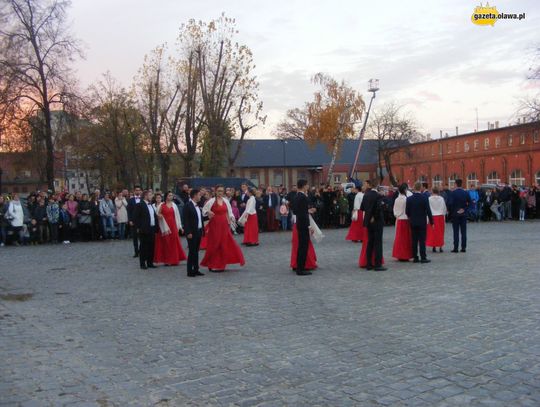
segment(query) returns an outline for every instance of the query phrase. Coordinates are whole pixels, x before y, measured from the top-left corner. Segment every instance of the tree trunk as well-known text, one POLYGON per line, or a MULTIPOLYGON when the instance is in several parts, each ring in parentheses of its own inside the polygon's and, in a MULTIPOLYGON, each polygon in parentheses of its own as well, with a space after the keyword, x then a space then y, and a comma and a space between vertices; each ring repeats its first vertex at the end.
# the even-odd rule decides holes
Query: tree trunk
POLYGON ((189 153, 185 156, 184 157, 184 176, 187 177, 191 177, 193 173, 193 158, 189 153))
POLYGON ((51 114, 49 105, 46 103, 42 111, 45 121, 45 129, 44 136, 45 134, 46 156, 46 178, 48 187, 51 191, 55 192, 55 186, 54 182, 55 178, 54 171, 54 150, 51 119, 51 114))
POLYGON ((335 140, 332 153, 332 158, 329 167, 327 179, 327 184, 332 185, 332 181, 333 171, 335 164, 336 159, 339 149, 340 142, 340 138, 339 137, 335 140))
POLYGON ((161 177, 160 188, 162 192, 164 192, 168 191, 169 181, 170 158, 169 156, 168 156, 162 155, 160 158, 160 171, 161 177))

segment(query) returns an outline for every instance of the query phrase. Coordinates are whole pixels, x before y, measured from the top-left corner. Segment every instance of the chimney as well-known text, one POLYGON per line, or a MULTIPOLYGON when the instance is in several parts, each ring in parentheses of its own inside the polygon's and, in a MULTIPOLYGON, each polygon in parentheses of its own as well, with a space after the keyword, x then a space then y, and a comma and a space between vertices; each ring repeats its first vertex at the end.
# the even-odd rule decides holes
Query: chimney
POLYGON ((491 124, 488 120, 487 124, 487 128, 488 130, 491 129, 491 124))
POLYGON ((517 121, 518 126, 520 124, 520 120, 522 119, 518 118, 517 121))
POLYGON ((498 129, 499 127, 499 121, 495 121, 495 128, 498 129))
POLYGON ((430 140, 431 140, 431 133, 427 133, 426 136, 427 139, 430 140))
POLYGON ((448 133, 445 133, 445 138, 448 138, 449 137, 448 133))
POLYGON ((456 133, 456 137, 459 133, 458 131, 458 127, 457 125, 455 129, 456 133))
POLYGON ((443 133, 441 129, 440 131, 440 138, 444 137, 443 136, 443 133))

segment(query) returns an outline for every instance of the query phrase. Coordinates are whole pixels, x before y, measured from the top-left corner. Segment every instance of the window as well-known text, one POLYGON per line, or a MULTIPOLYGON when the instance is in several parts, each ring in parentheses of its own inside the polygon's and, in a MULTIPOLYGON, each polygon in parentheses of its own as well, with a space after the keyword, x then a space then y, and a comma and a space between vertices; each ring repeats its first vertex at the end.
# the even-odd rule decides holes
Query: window
POLYGON ((80 177, 84 177, 84 173, 80 173, 80 177))
POLYGON ((59 187, 59 182, 60 181, 56 180, 55 179, 54 184, 56 188, 59 187))
POLYGON ((500 183, 500 179, 499 174, 495 171, 493 171, 489 173, 486 180, 488 184, 498 184, 500 183))
POLYGON ((250 174, 250 181, 256 186, 260 185, 259 184, 259 173, 255 171, 252 171, 250 174))
POLYGON ((71 188, 73 191, 76 187, 76 185, 75 184, 71 184, 71 188))
POLYGON ((274 177, 273 184, 276 186, 283 185, 283 172, 274 170, 274 172, 273 179, 274 177))
POLYGON ((432 156, 435 155, 435 148, 433 144, 431 147, 431 154, 432 156))
POLYGON ((449 178, 448 182, 449 188, 454 188, 455 186, 455 180, 459 178, 457 174, 453 173, 449 178))
POLYGON ((498 148, 500 147, 501 142, 500 137, 496 137, 495 142, 495 147, 498 148))
POLYGON ((84 189, 84 184, 82 183, 80 183, 80 187, 78 188, 83 189, 84 189))
POLYGON ((447 152, 448 154, 452 153, 451 143, 448 143, 447 146, 447 152))
POLYGON ((421 175, 418 179, 417 182, 424 183, 428 182, 427 181, 427 177, 425 175, 421 175))
POLYGON ((520 143, 521 145, 525 144, 526 139, 526 135, 525 134, 521 134, 520 137, 520 143))
POLYGON ((538 143, 540 140, 539 131, 535 131, 534 133, 533 131, 533 141, 534 143, 538 143))
POLYGON ((475 172, 471 173, 467 176, 467 189, 472 189, 477 187, 479 182, 477 178, 477 176, 475 172))
POLYGON ((460 144, 461 143, 457 142, 456 143, 455 149, 456 153, 459 153, 460 151, 460 144))
POLYGON ((479 140, 474 140, 474 151, 477 151, 479 147, 479 140))
POLYGON ((508 146, 512 146, 513 142, 513 135, 509 134, 511 135, 508 135, 508 146))
POLYGON ((488 149, 489 147, 489 138, 485 138, 484 143, 484 149, 488 149))
POLYGON ((433 183, 432 181, 433 187, 443 188, 442 187, 442 179, 440 175, 435 175, 434 179, 433 177, 433 183))
POLYGON ((464 152, 468 152, 470 150, 469 143, 470 142, 466 141, 464 143, 464 152))
POLYGON ((23 193, 27 193, 28 192, 28 188, 25 186, 24 185, 21 189, 22 194, 23 193))
POLYGON ((340 174, 336 174, 335 176, 334 174, 334 183, 341 183, 341 176, 340 174))
POLYGON ((521 170, 518 169, 511 172, 509 179, 509 184, 513 185, 522 186, 525 184, 525 178, 523 178, 521 170))
POLYGON ((538 171, 535 175, 536 184, 539 185, 540 185, 540 171, 538 171))

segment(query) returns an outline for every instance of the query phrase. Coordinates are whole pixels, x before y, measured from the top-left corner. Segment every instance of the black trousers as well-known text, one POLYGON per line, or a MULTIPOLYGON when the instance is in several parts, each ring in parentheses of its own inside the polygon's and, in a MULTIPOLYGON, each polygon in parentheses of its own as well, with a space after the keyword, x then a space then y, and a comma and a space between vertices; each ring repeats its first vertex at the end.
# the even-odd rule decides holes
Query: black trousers
POLYGON ((427 259, 426 252, 426 241, 427 225, 421 226, 411 226, 412 244, 412 253, 414 258, 418 260, 418 250, 420 253, 420 259, 427 259))
POLYGON ((139 236, 137 230, 138 229, 134 226, 131 226, 132 232, 131 230, 132 235, 134 250, 134 254, 137 255, 139 254, 140 250, 139 236))
POLYGON ((382 264, 382 247, 383 227, 383 223, 370 223, 368 227, 368 242, 366 251, 367 263, 367 267, 380 267, 382 264), (371 263, 374 256, 374 264, 371 263))
POLYGON ((466 250, 467 242, 467 221, 466 216, 455 216, 452 218, 453 234, 454 241, 453 244, 456 251, 459 245, 459 234, 461 230, 461 248, 466 250))
POLYGON ((298 241, 297 258, 297 271, 305 271, 305 266, 310 239, 310 234, 309 227, 302 228, 298 228, 297 224, 298 241))
POLYGON ((199 251, 202 234, 202 228, 197 233, 193 234, 191 239, 187 239, 188 245, 187 273, 188 275, 192 275, 199 271, 199 251))
POLYGON ((153 265, 154 252, 155 240, 155 232, 149 233, 139 233, 140 243, 140 253, 139 251, 140 266, 146 266, 153 265))

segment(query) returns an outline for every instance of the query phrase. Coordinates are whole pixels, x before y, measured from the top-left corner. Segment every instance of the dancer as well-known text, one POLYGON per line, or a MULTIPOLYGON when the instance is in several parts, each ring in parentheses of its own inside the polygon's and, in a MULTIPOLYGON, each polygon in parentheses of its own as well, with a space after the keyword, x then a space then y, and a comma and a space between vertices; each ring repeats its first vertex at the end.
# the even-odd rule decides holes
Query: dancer
POLYGON ((432 247, 432 251, 435 252, 438 246, 440 252, 443 252, 445 228, 445 217, 447 213, 447 210, 444 198, 439 195, 439 189, 434 186, 432 190, 433 194, 429 198, 429 203, 433 218, 434 223, 432 227, 428 226, 427 231, 426 244, 428 247, 432 247))
POLYGON ((206 252, 200 266, 208 267, 211 272, 223 272, 228 264, 239 264, 243 266, 245 262, 243 254, 237 242, 235 241, 231 231, 231 224, 235 224, 234 216, 229 201, 224 198, 224 188, 221 184, 216 187, 216 197, 208 200, 203 209, 203 216, 208 216, 210 220, 208 227, 208 240, 206 252))
POLYGON ((398 187, 399 194, 394 203, 393 212, 396 219, 396 225, 395 238, 393 247, 392 256, 400 261, 408 261, 413 257, 412 252, 412 244, 410 223, 406 213, 406 207, 407 197, 412 195, 408 190, 408 185, 404 183, 398 187))
POLYGON ((154 256, 154 263, 162 263, 168 266, 175 266, 187 258, 181 244, 179 233, 182 229, 182 224, 179 211, 176 205, 173 201, 174 195, 169 191, 166 195, 164 203, 160 203, 156 208, 158 219, 159 230, 156 236, 154 256))
POLYGON ((363 211, 360 209, 363 197, 364 197, 363 187, 355 194, 352 216, 352 221, 347 235, 345 240, 350 240, 354 242, 361 242, 364 238, 363 215, 363 211))
MULTIPOLYGON (((300 276, 311 275, 311 271, 307 270, 307 260, 310 242, 310 235, 314 229, 310 229, 310 213, 314 213, 317 209, 313 208, 309 208, 307 193, 309 187, 306 179, 299 179, 297 183, 298 192, 293 203, 293 210, 296 221, 295 225, 296 227, 298 239, 298 244, 296 262, 296 274, 300 276)), ((291 263, 293 263, 293 259, 291 259, 291 263)), ((314 256, 315 260, 316 263, 316 256, 314 256)), ((293 239, 293 246, 294 244, 294 237, 293 239)))
MULTIPOLYGON (((292 219, 293 224, 292 229, 292 237, 291 256, 290 265, 293 271, 297 271, 298 248, 299 246, 298 233, 295 220, 295 216, 293 216, 292 219)), ((310 238, 308 245, 308 250, 305 263, 304 269, 308 271, 314 271, 317 267, 317 258, 315 250, 312 242, 310 238)), ((310 225, 312 219, 310 215, 310 225)))
POLYGON ((426 231, 427 227, 426 216, 429 220, 429 224, 433 226, 433 219, 428 199, 426 195, 421 192, 422 185, 419 181, 414 184, 414 191, 413 195, 407 198, 406 207, 406 215, 408 216, 411 228, 412 246, 413 258, 415 263, 429 263, 430 261, 426 255, 426 231), (420 260, 418 256, 418 250, 420 253, 420 260))
POLYGON ((383 266, 384 261, 382 253, 382 241, 384 222, 384 204, 383 197, 374 189, 375 182, 366 181, 366 192, 362 201, 361 208, 364 212, 364 216, 363 225, 367 230, 362 243, 362 251, 360 256, 359 265, 367 270, 384 271, 388 269, 383 266))
POLYGON ((188 244, 188 250, 187 273, 188 277, 204 276, 204 274, 199 271, 199 247, 203 233, 203 218, 201 209, 197 206, 201 198, 201 192, 197 189, 192 189, 189 193, 190 198, 184 206, 184 230, 188 244))
POLYGON ((248 188, 246 191, 248 198, 245 209, 243 213, 240 217, 238 221, 239 224, 244 227, 244 233, 243 244, 247 246, 259 246, 259 234, 258 219, 256 207, 256 200, 254 194, 254 189, 248 188))
MULTIPOLYGON (((136 226, 133 219, 136 206, 140 203, 141 199, 141 195, 142 191, 140 186, 136 185, 134 188, 134 195, 129 199, 127 207, 128 217, 128 221, 133 241, 134 253, 133 257, 138 257, 140 250, 140 244, 136 226)), ((94 230, 94 234, 98 231, 94 230)))
POLYGON ((145 191, 140 202, 135 207, 133 218, 134 224, 136 228, 140 243, 139 259, 140 261, 140 269, 157 268, 153 263, 154 254, 155 238, 157 218, 153 205, 151 203, 154 194, 150 191, 145 191))

